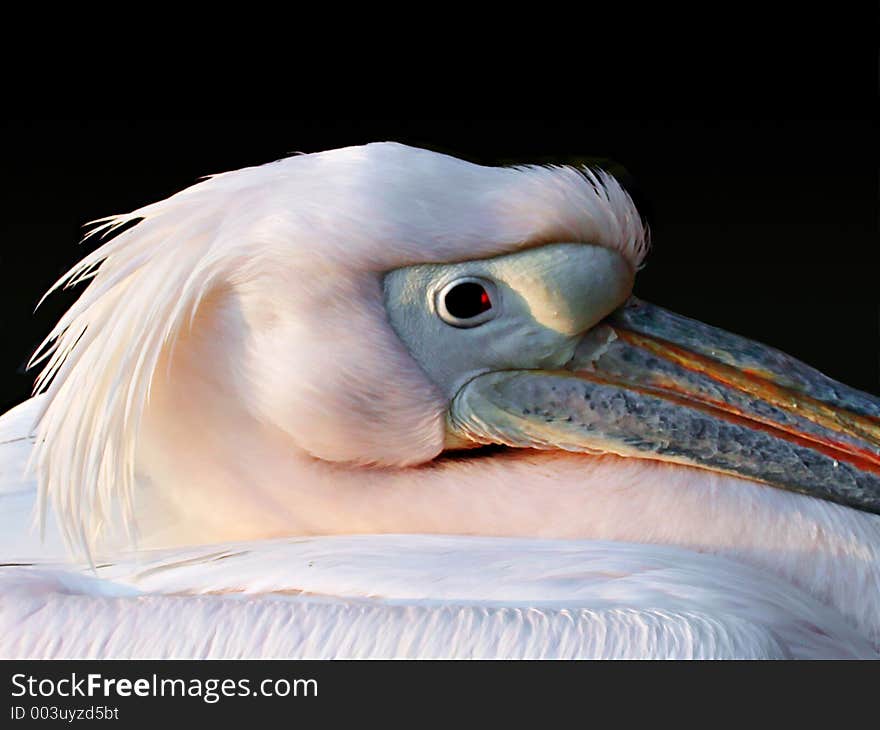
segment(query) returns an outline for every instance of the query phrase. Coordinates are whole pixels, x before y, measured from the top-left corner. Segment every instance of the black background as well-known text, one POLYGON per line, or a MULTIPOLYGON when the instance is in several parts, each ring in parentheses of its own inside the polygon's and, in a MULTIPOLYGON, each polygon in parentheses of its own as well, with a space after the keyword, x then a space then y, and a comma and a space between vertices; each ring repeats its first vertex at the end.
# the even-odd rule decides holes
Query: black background
POLYGON ((0 263, 4 284, 0 296, 0 411, 28 397, 34 374, 24 372, 24 363, 77 292, 52 296, 35 315, 33 309, 43 292, 96 243, 77 246, 85 222, 161 199, 196 181, 202 175, 268 162, 296 151, 307 152, 379 140, 393 140, 446 152, 487 164, 519 162, 595 162, 619 175, 651 227, 654 248, 636 282, 637 296, 786 350, 833 377, 875 394, 880 392, 878 315, 877 154, 875 122, 863 113, 852 118, 816 119, 807 116, 739 119, 583 118, 415 120, 288 119, 284 120, 2 121, 2 165, 0 263))

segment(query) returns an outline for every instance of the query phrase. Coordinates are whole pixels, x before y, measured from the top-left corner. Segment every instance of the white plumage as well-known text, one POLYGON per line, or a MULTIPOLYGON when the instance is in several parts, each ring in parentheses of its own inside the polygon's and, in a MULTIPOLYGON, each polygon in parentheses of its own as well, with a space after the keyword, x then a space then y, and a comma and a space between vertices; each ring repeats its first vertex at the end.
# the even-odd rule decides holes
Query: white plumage
POLYGON ((674 548, 616 543, 429 536, 362 536, 271 541, 223 545, 140 557, 96 571, 99 578, 47 570, 7 569, 2 576, 0 653, 6 656, 102 657, 323 657, 638 658, 877 658, 873 646, 834 611, 787 584, 736 562, 674 548), (39 615, 39 631, 29 624, 39 615))
POLYGON ((59 283, 95 278, 49 337, 43 394, 0 417, 0 657, 319 657, 338 656, 670 658, 878 658, 880 632, 880 516, 724 474, 640 459, 523 450, 470 459, 443 458, 446 399, 389 327, 381 281, 385 271, 416 264, 482 259, 562 241, 597 244, 619 253, 634 274, 646 252, 645 234, 631 201, 613 180, 562 168, 485 168, 401 145, 373 145, 299 157, 212 178, 161 202, 109 220, 109 228, 143 218, 90 255, 59 283), (45 536, 29 528, 33 514, 45 516, 45 536), (24 476, 25 461, 32 456, 35 474, 24 476))

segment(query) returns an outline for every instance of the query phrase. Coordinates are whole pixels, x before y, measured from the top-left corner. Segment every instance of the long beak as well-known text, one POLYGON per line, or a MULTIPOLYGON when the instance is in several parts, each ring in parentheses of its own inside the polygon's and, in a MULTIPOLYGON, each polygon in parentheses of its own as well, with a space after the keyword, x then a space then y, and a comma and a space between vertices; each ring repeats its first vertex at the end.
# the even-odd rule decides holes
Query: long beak
POLYGON ((880 514, 880 400, 836 382, 791 357, 769 347, 680 316, 633 298, 583 338, 572 361, 560 371, 526 370, 491 372, 472 379, 453 399, 447 427, 456 438, 476 443, 600 453, 672 462, 730 474, 880 514))

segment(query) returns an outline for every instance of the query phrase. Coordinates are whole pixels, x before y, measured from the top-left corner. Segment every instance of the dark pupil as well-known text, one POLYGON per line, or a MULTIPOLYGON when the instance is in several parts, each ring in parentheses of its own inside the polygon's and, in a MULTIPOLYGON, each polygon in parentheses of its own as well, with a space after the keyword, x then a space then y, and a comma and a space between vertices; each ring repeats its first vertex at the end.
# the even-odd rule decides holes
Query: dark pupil
POLYGON ((483 312, 491 309, 492 305, 487 292, 479 283, 465 282, 454 287, 446 293, 445 304, 447 311, 454 317, 461 319, 468 319, 474 317, 483 312))

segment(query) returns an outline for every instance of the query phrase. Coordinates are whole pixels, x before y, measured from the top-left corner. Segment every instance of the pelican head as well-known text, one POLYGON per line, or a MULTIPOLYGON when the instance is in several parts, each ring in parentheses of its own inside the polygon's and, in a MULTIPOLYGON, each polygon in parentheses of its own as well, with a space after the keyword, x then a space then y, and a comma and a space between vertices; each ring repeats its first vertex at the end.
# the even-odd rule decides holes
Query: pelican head
POLYGON ((409 532, 572 537, 675 543, 747 555, 803 582, 823 559, 806 547, 824 539, 828 557, 862 549, 875 552, 880 495, 880 408, 874 398, 842 385, 777 351, 632 298, 633 283, 647 251, 646 231, 631 200, 611 176, 570 167, 484 167, 425 150, 385 142, 302 156, 215 176, 158 203, 103 221, 97 233, 131 224, 83 260, 55 286, 94 279, 47 339, 39 387, 45 390, 34 457, 43 501, 75 544, 94 547, 124 525, 145 544, 175 544, 298 534, 409 532))

